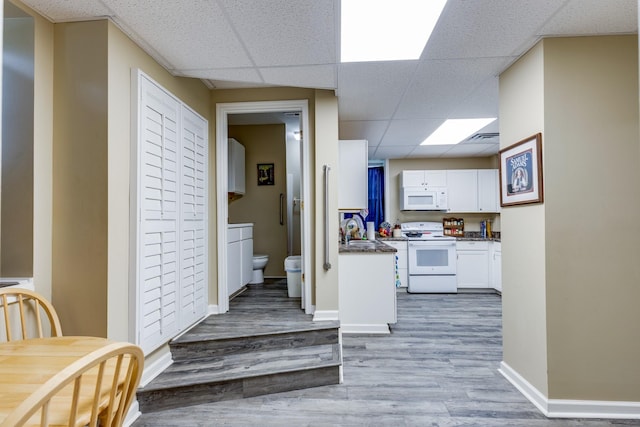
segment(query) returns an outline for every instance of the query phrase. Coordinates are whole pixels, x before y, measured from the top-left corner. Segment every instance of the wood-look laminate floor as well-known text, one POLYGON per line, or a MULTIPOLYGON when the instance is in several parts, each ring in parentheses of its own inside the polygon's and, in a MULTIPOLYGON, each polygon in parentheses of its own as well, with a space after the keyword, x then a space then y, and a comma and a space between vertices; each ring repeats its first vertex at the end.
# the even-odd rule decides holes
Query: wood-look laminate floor
POLYGON ((640 420, 601 420, 547 419, 497 371, 502 356, 500 296, 493 294, 466 294, 448 295, 410 294, 398 292, 398 321, 389 336, 343 336, 344 383, 239 400, 233 400, 144 414, 134 426, 402 426, 428 426, 435 427, 466 426, 497 427, 516 426, 531 427, 546 426, 594 427, 599 426, 640 425, 640 420))

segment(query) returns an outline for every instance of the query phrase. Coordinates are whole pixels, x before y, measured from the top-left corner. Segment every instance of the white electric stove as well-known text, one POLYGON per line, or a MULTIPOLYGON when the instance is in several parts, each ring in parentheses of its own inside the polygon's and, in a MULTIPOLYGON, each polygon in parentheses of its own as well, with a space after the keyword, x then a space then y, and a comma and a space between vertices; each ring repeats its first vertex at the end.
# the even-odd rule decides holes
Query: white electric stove
POLYGON ((401 224, 402 235, 408 238, 408 293, 457 293, 456 272, 456 248, 455 237, 444 235, 443 223, 435 222, 410 222, 401 224))

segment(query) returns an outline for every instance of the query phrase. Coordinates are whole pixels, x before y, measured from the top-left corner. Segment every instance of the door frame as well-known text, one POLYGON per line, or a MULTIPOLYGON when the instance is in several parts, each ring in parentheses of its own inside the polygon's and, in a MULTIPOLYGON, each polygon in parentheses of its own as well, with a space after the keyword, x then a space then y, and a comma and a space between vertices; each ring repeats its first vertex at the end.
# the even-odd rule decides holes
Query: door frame
POLYGON ((297 100, 243 102, 221 103, 216 105, 216 172, 217 216, 216 222, 217 238, 217 276, 218 284, 217 291, 218 313, 226 313, 229 309, 229 297, 227 283, 227 248, 228 204, 227 200, 228 186, 228 114, 239 114, 300 111, 302 118, 302 128, 304 136, 301 140, 302 159, 301 172, 302 179, 301 196, 303 202, 302 217, 302 245, 303 299, 302 304, 306 313, 313 314, 313 309, 311 297, 312 281, 313 275, 309 274, 311 263, 311 232, 310 228, 311 220, 310 215, 312 204, 310 179, 311 175, 311 153, 309 139, 309 112, 308 99, 297 100))

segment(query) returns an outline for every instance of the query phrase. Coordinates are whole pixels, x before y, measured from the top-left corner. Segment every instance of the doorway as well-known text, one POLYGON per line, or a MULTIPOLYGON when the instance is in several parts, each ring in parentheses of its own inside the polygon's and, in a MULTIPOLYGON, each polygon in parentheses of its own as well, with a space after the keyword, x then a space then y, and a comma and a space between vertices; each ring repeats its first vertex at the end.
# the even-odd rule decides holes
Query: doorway
MULTIPOLYGON (((222 195, 227 193, 228 173, 228 149, 227 144, 230 121, 239 116, 262 114, 296 114, 302 131, 309 129, 308 100, 292 100, 288 101, 245 102, 218 104, 216 108, 216 181, 217 194, 222 195)), ((312 284, 310 278, 304 272, 309 271, 310 261, 310 203, 305 207, 303 201, 310 200, 310 152, 308 138, 302 138, 299 144, 300 172, 300 197, 295 201, 299 209, 300 250, 302 261, 302 292, 301 307, 309 314, 313 314, 313 307, 311 301, 311 294, 312 284)), ((217 220, 218 242, 217 248, 218 274, 218 312, 223 313, 229 310, 229 294, 227 284, 227 229, 229 214, 229 207, 225 197, 219 197, 217 205, 217 220)), ((295 249, 288 247, 287 253, 295 249)))

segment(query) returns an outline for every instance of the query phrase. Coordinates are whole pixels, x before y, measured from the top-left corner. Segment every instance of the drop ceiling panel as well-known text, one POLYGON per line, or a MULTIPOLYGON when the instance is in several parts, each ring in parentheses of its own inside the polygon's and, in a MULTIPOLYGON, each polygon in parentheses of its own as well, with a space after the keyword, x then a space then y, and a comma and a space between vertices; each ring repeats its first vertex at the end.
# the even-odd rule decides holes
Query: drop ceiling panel
POLYGON ((420 158, 441 157, 452 148, 449 146, 438 145, 424 146, 418 145, 407 157, 414 158, 420 158))
POLYGON ((449 0, 423 54, 423 58, 438 59, 483 58, 505 56, 511 56, 516 52, 520 53, 523 45, 531 46, 532 42, 531 38, 550 16, 563 5, 564 1, 554 0, 517 1, 491 0, 449 0))
POLYGON ((498 94, 499 78, 496 76, 490 76, 474 90, 451 111, 449 118, 469 118, 492 117, 498 117, 499 98, 498 94))
POLYGON ((376 147, 380 144, 382 137, 388 126, 388 121, 339 121, 339 139, 345 140, 348 139, 367 139, 369 148, 376 147))
POLYGON ((432 60, 422 62, 398 109, 395 118, 401 119, 424 118, 448 118, 451 112, 461 105, 470 94, 484 83, 488 76, 496 75, 505 62, 504 58, 478 58, 480 59, 448 60, 432 60))
POLYGON ((416 147, 412 145, 410 146, 403 146, 377 147, 375 154, 375 159, 393 159, 404 158, 408 156, 416 147))
POLYGON ((342 120, 378 120, 391 119, 407 87, 407 83, 412 77, 416 67, 416 61, 397 61, 393 62, 357 63, 339 64, 338 85, 338 96, 340 116, 342 120))
POLYGON ((227 69, 205 70, 177 70, 180 75, 198 78, 234 82, 240 82, 258 84, 264 84, 263 79, 256 69, 252 68, 241 68, 239 69, 227 69))
MULTIPOLYGON (((478 144, 465 143, 454 145, 445 153, 447 157, 457 157, 480 156, 485 156, 484 151, 487 149, 486 144, 478 144)), ((497 144, 491 144, 495 146, 497 144)))
POLYGON ((390 125, 381 142, 381 146, 389 146, 408 145, 413 144, 414 146, 419 144, 442 124, 442 120, 436 119, 416 119, 412 120, 395 120, 391 121, 390 125))
POLYGON ((334 1, 300 0, 274 0, 266 1, 244 0, 219 0, 241 40, 258 67, 321 64, 334 64, 336 60, 336 38, 334 1))
POLYGON ((613 1, 595 0, 572 0, 562 9, 545 24, 541 31, 542 34, 566 35, 620 33, 636 33, 638 28, 637 21, 638 13, 637 9, 638 5, 637 0, 617 0, 613 1))
POLYGON ((105 17, 113 14, 100 0, 70 0, 62 1, 40 0, 23 0, 23 3, 37 11, 45 17, 54 22, 85 20, 95 19, 97 17, 105 17))
POLYGON ((182 0, 162 0, 162 7, 157 7, 157 2, 151 1, 144 3, 127 0, 110 0, 111 7, 117 15, 117 23, 136 40, 141 39, 157 49, 161 46, 163 58, 175 69, 202 69, 247 67, 253 65, 246 51, 234 32, 217 3, 209 0, 193 0, 186 2, 182 0))
POLYGON ((337 85, 336 82, 336 67, 333 65, 317 65, 313 66, 285 67, 259 68, 259 70, 266 84, 323 89, 335 89, 337 85))

